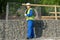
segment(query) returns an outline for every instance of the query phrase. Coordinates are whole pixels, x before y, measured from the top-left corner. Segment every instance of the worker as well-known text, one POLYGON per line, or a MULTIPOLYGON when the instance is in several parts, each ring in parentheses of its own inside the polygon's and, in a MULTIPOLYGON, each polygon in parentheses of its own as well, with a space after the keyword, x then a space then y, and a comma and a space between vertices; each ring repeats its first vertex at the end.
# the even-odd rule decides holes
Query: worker
POLYGON ((34 12, 32 8, 31 9, 31 4, 30 3, 26 3, 26 8, 27 6, 26 13, 23 15, 25 15, 27 22, 27 39, 31 39, 34 38, 34 12))

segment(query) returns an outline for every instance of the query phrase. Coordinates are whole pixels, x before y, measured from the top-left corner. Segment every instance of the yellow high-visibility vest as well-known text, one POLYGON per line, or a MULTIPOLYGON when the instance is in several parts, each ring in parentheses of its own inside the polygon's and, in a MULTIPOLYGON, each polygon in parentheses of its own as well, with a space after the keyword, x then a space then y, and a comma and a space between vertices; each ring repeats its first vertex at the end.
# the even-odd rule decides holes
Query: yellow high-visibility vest
MULTIPOLYGON (((27 15, 26 20, 34 20, 34 15, 30 16, 32 17, 28 17, 27 15)), ((30 10, 34 10, 31 8, 27 11, 27 14, 29 14, 30 10)))

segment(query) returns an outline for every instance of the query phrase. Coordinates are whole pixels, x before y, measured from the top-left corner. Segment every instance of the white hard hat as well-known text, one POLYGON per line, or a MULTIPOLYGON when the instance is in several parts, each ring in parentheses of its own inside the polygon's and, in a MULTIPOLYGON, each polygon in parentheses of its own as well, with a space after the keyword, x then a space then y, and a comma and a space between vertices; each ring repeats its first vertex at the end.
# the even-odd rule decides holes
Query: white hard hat
POLYGON ((26 3, 26 5, 30 5, 30 3, 26 3))

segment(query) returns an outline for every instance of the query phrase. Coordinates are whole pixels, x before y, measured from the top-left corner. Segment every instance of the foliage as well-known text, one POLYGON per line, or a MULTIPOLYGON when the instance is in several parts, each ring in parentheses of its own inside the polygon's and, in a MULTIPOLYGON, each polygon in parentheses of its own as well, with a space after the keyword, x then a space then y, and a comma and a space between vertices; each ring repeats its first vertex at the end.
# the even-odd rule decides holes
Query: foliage
POLYGON ((31 3, 35 3, 44 4, 48 5, 46 4, 53 5, 60 5, 60 0, 0 0, 0 18, 3 14, 4 16, 6 11, 6 6, 7 2, 14 2, 25 3, 30 2, 31 3))

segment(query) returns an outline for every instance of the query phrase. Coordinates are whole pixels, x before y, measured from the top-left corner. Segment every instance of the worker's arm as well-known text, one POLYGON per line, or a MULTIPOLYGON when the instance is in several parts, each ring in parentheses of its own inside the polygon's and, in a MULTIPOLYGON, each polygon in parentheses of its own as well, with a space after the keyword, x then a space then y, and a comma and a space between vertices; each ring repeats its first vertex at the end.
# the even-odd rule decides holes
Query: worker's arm
POLYGON ((33 15, 33 10, 30 10, 29 14, 25 15, 29 17, 33 15))

